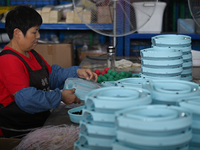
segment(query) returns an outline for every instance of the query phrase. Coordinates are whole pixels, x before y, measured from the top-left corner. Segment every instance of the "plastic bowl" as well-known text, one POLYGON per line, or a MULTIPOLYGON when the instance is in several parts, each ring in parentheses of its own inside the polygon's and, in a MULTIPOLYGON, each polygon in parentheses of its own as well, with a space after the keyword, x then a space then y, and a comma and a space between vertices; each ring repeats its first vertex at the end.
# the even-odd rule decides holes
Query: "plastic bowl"
POLYGON ((78 114, 79 111, 80 113, 85 106, 80 106, 78 107, 73 108, 69 110, 68 111, 68 112, 71 122, 78 124, 79 124, 80 120, 82 120, 83 114, 81 113, 82 114, 78 114), (77 113, 76 115, 75 112, 77 112, 77 113))

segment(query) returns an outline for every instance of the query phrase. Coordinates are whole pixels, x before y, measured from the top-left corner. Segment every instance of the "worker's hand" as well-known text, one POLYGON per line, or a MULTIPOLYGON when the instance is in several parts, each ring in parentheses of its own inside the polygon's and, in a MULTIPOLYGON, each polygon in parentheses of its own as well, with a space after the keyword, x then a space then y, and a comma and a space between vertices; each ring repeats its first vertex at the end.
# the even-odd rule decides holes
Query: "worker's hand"
POLYGON ((69 89, 67 90, 63 90, 62 93, 62 100, 64 103, 68 105, 74 103, 80 103, 80 101, 76 95, 73 93, 75 93, 75 89, 69 89))
POLYGON ((78 68, 77 73, 80 78, 85 78, 87 80, 91 80, 96 82, 98 78, 98 75, 90 70, 91 69, 79 69, 78 68))

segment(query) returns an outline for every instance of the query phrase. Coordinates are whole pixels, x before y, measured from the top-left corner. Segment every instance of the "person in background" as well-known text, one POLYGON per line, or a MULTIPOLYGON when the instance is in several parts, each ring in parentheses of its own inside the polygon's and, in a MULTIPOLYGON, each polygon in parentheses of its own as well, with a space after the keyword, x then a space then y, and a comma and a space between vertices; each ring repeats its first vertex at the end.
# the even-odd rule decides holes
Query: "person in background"
POLYGON ((74 66, 67 68, 62 68, 58 65, 54 65, 50 66, 44 59, 43 57, 34 50, 40 37, 39 30, 42 20, 41 16, 33 8, 23 5, 16 7, 7 14, 6 18, 5 29, 9 36, 10 41, 4 48, 0 55, 0 120, 1 136, 8 137, 19 136, 29 132, 29 129, 40 127, 43 125, 50 114, 50 110, 56 108, 62 100, 66 104, 78 103, 81 101, 74 95, 75 89, 62 90, 64 83, 67 78, 83 78, 97 82, 97 75, 89 69, 83 69, 78 66, 74 66))

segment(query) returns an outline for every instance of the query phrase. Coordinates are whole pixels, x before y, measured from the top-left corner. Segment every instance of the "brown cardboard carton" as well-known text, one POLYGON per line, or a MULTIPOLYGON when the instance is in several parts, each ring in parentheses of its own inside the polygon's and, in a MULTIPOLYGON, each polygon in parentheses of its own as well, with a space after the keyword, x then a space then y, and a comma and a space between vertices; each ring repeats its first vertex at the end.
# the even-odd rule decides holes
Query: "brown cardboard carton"
POLYGON ((106 23, 107 24, 112 23, 112 18, 114 17, 110 17, 114 15, 113 14, 112 8, 104 6, 98 6, 97 9, 97 23, 103 23, 101 24, 106 23))
POLYGON ((61 21, 62 13, 60 10, 51 10, 49 16, 49 23, 59 23, 57 22, 61 21))
POLYGON ((43 23, 49 23, 49 12, 42 12, 41 16, 43 21, 43 23))
POLYGON ((55 64, 59 65, 64 68, 67 68, 73 66, 74 62, 73 61, 73 54, 72 45, 70 44, 38 44, 35 49, 38 53, 42 55, 47 62, 51 65, 55 64))
POLYGON ((87 24, 91 23, 91 18, 92 14, 91 16, 91 11, 85 10, 83 12, 83 17, 84 23, 88 23, 87 24))
POLYGON ((80 65, 81 61, 83 61, 84 58, 88 56, 90 57, 97 56, 97 57, 100 56, 105 56, 108 54, 106 52, 98 50, 95 49, 95 47, 91 47, 90 49, 86 51, 82 51, 80 47, 78 50, 78 55, 79 63, 80 65))
POLYGON ((67 11, 66 14, 66 23, 74 23, 74 11, 67 11))

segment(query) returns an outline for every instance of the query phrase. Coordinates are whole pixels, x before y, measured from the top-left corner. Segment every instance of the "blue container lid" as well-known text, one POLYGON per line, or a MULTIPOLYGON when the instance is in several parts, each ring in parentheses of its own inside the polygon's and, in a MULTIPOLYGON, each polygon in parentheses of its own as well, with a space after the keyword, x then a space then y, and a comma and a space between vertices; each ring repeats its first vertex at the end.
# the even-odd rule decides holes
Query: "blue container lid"
POLYGON ((183 69, 182 67, 176 67, 168 68, 170 67, 166 68, 165 67, 159 68, 154 68, 147 66, 149 67, 145 66, 141 66, 141 69, 142 73, 146 73, 159 74, 175 75, 178 75, 182 73, 183 69))
POLYGON ((91 91, 95 89, 101 88, 103 86, 99 84, 98 83, 86 80, 79 78, 67 78, 69 79, 65 79, 67 80, 65 81, 63 89, 71 89, 75 88, 76 89, 75 94, 79 99, 84 100, 85 100, 87 94, 91 91))
POLYGON ((124 86, 137 87, 141 87, 142 89, 144 82, 145 84, 146 79, 142 78, 124 78, 126 79, 121 79, 117 81, 116 80, 116 85, 119 86, 124 86))
POLYGON ((99 112, 86 109, 83 109, 83 120, 86 121, 90 122, 105 123, 113 123, 114 125, 115 121, 115 114, 113 113, 106 113, 105 111, 99 112))
MULTIPOLYGON (((146 146, 130 145, 126 144, 128 143, 118 142, 114 142, 112 145, 112 150, 139 150, 137 149, 144 150, 161 150, 161 146, 155 147, 146 146)), ((183 144, 185 145, 180 146, 182 145, 170 146, 171 147, 166 146, 162 147, 162 150, 178 150, 176 149, 181 150, 188 150, 189 148, 189 144, 183 144)))
POLYGON ((193 64, 192 60, 186 60, 185 62, 184 60, 182 67, 185 68, 192 68, 193 64))
POLYGON ((143 57, 158 58, 169 58, 167 59, 171 58, 175 58, 178 57, 178 58, 182 57, 182 51, 180 50, 174 49, 164 50, 160 51, 154 48, 147 48, 149 49, 144 49, 140 51, 140 54, 143 59, 143 57))
POLYGON ((148 89, 152 94, 152 99, 154 99, 167 102, 177 102, 178 99, 187 97, 196 96, 200 95, 200 92, 199 85, 193 82, 181 80, 151 80, 148 82, 146 82, 145 87, 145 89, 148 89))
POLYGON ((165 147, 175 146, 179 147, 179 145, 181 146, 184 144, 189 143, 192 137, 192 132, 190 128, 188 131, 181 132, 177 134, 173 134, 161 136, 161 135, 158 136, 152 135, 136 134, 129 132, 118 130, 116 131, 117 137, 116 137, 119 142, 125 142, 129 143, 133 145, 148 146, 160 147, 162 149, 165 147))
POLYGON ((155 74, 141 73, 141 77, 149 80, 159 80, 157 79, 164 80, 177 80, 181 79, 181 75, 173 75, 159 74, 155 74))
POLYGON ((86 145, 80 144, 79 140, 77 140, 74 144, 74 150, 93 150, 87 146, 89 145, 86 145))
POLYGON ((181 80, 190 81, 192 81, 193 77, 192 78, 192 74, 188 74, 184 75, 181 75, 181 80))
POLYGON ((190 45, 191 43, 191 37, 189 36, 183 35, 167 34, 164 34, 160 35, 152 37, 152 43, 154 46, 165 45, 170 46, 168 47, 176 45, 178 46, 185 45, 190 45))
POLYGON ((184 108, 188 109, 190 112, 200 115, 200 108, 199 110, 200 106, 200 96, 195 96, 191 97, 183 97, 179 99, 179 105, 184 108))
POLYGON ((180 58, 169 60, 163 59, 159 60, 161 59, 148 59, 142 58, 141 61, 142 66, 148 66, 163 67, 177 66, 181 66, 183 64, 183 60, 181 56, 180 58))
POLYGON ((87 96, 85 106, 86 104, 86 109, 93 110, 97 111, 98 109, 101 110, 114 112, 114 111, 129 107, 129 106, 136 105, 143 105, 150 104, 152 100, 151 99, 151 95, 149 91, 141 88, 131 87, 120 87, 116 86, 118 87, 105 87, 93 90, 87 96))
POLYGON ((188 74, 192 75, 192 67, 190 68, 183 68, 183 70, 181 74, 182 75, 188 75, 188 74))
POLYGON ((192 60, 192 54, 193 53, 189 52, 182 55, 183 60, 192 60))
POLYGON ((117 126, 118 124, 119 128, 123 128, 130 129, 134 131, 140 131, 144 134, 148 134, 148 132, 152 134, 155 134, 155 132, 164 133, 169 133, 170 131, 177 132, 181 132, 179 131, 190 127, 192 123, 192 118, 191 114, 184 109, 179 107, 174 106, 160 105, 149 105, 147 106, 142 106, 132 107, 119 111, 116 112, 117 122, 117 126))
POLYGON ((87 123, 83 121, 81 121, 80 124, 80 133, 86 135, 90 135, 90 136, 94 135, 103 136, 113 137, 114 139, 115 135, 116 128, 114 124, 113 125, 99 124, 87 123))
POLYGON ((95 137, 95 135, 91 136, 79 133, 81 134, 79 134, 79 138, 78 140, 81 146, 82 145, 87 145, 91 147, 91 146, 98 147, 102 149, 111 148, 115 138, 113 137, 100 136, 96 135, 95 137))
POLYGON ((167 48, 179 50, 181 50, 183 54, 189 52, 191 52, 192 48, 191 44, 187 45, 189 46, 182 46, 180 45, 176 47, 171 46, 173 47, 171 47, 166 45, 162 47, 156 46, 153 45, 152 47, 159 50, 159 49, 162 50, 169 50, 167 48))
POLYGON ((191 140, 190 145, 192 145, 194 147, 199 148, 200 146, 200 139, 199 141, 200 137, 200 134, 197 134, 193 133, 193 136, 191 140))
POLYGON ((83 114, 84 113, 80 114, 74 114, 74 112, 78 112, 82 111, 82 109, 86 106, 78 106, 80 107, 76 107, 68 110, 68 112, 70 119, 73 123, 77 123, 77 124, 82 120, 83 114))

